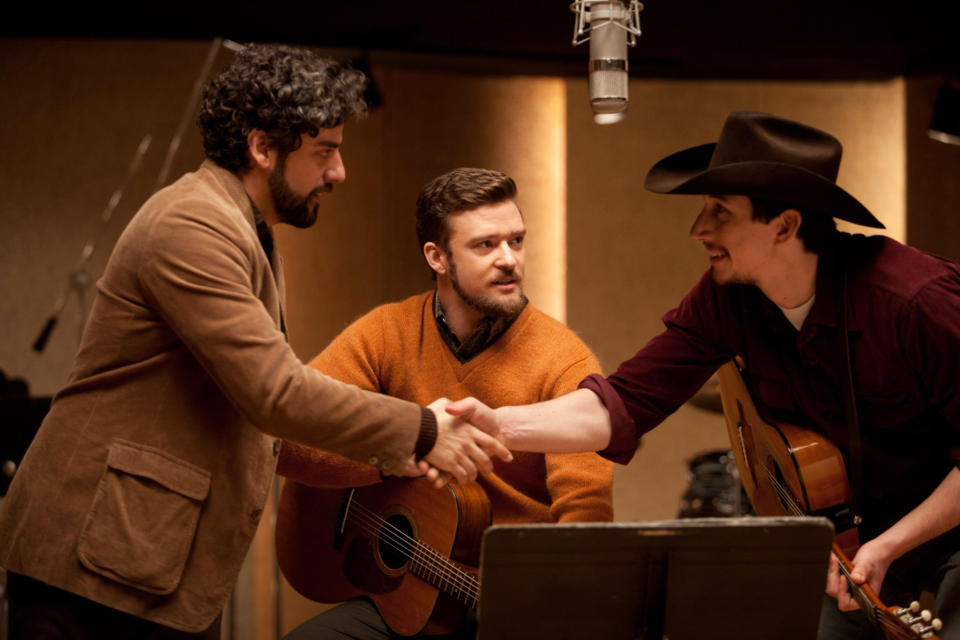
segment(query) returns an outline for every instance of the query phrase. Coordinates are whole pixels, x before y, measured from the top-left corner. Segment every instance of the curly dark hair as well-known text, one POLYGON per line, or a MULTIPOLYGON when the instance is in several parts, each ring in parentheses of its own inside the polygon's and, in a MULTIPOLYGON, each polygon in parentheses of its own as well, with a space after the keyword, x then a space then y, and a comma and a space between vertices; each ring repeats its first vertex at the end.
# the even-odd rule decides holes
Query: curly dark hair
POLYGON ((439 176, 428 182, 423 188, 416 202, 416 228, 418 240, 421 248, 426 242, 434 242, 444 250, 448 251, 449 231, 446 221, 451 215, 490 204, 497 204, 510 200, 516 200, 517 188, 514 180, 502 172, 481 168, 461 167, 439 176))
POLYGON ((331 128, 343 123, 346 118, 366 114, 366 104, 363 98, 366 79, 363 73, 307 50, 284 46, 256 45, 250 44, 241 50, 234 61, 206 86, 200 108, 199 121, 205 154, 220 166, 235 172, 240 172, 250 167, 247 152, 247 137, 253 129, 263 130, 272 144, 285 155, 299 147, 302 134, 317 135, 320 128, 331 128))

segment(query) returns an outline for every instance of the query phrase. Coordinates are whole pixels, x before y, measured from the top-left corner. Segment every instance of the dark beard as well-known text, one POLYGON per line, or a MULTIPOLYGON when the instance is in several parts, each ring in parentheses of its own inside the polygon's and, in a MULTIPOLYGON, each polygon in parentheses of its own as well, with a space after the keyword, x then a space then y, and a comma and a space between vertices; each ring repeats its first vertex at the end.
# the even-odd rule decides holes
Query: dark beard
POLYGON ((268 179, 269 192, 279 221, 286 223, 298 228, 308 228, 316 222, 318 214, 318 204, 309 202, 314 195, 332 191, 332 184, 325 184, 316 188, 304 197, 297 196, 291 189, 287 182, 284 174, 286 154, 283 154, 268 179))
MULTIPOLYGON (((451 255, 449 259, 451 284, 454 290, 462 300, 485 317, 492 318, 512 318, 518 315, 523 309, 526 303, 526 299, 521 290, 520 295, 515 302, 506 304, 481 297, 471 295, 461 288, 457 274, 456 267, 451 255)), ((514 275, 514 271, 504 272, 505 276, 514 275)))
POLYGON ((715 284, 722 286, 731 285, 737 285, 756 286, 757 284, 756 279, 742 276, 733 275, 723 279, 718 278, 715 271, 711 268, 711 277, 715 284))

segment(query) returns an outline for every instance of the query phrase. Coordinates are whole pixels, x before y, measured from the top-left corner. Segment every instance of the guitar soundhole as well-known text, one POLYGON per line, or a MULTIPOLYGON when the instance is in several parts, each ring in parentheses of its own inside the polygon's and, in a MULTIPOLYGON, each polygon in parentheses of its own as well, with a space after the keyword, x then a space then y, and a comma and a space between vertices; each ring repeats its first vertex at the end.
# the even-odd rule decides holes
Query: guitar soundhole
POLYGON ((390 569, 398 569, 404 566, 411 557, 413 540, 413 528, 411 522, 402 515, 396 514, 386 519, 380 530, 378 538, 378 550, 384 565, 390 569))

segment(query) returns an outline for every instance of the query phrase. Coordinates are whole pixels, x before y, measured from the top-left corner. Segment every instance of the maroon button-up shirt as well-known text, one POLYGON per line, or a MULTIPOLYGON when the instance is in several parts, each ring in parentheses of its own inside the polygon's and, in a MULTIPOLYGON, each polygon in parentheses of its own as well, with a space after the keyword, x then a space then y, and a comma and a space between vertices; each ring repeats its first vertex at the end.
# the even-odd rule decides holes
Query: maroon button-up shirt
POLYGON ((848 439, 842 378, 845 373, 840 332, 841 258, 849 264, 849 331, 863 454, 862 535, 874 537, 927 497, 958 461, 960 441, 960 267, 885 238, 839 234, 834 249, 819 259, 815 302, 799 332, 755 286, 715 284, 708 271, 678 306, 663 317, 666 329, 606 379, 594 375, 580 383, 600 395, 610 412, 613 430, 609 448, 600 454, 622 463, 631 459, 640 437, 686 402, 718 367, 738 354, 746 361, 745 381, 763 417, 817 427, 845 452, 848 439))

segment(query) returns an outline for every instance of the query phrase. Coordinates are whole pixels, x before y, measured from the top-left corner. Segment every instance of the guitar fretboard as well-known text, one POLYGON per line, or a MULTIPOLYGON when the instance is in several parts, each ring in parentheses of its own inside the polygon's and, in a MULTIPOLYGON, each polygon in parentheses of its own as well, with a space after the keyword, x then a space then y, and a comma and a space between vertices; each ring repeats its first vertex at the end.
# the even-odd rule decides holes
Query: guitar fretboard
MULTIPOLYGON (((479 581, 473 576, 455 565, 437 552, 429 550, 445 563, 440 565, 435 558, 412 557, 408 568, 411 573, 467 606, 476 609, 479 592, 479 581)), ((422 545, 427 549, 426 545, 422 545)))

